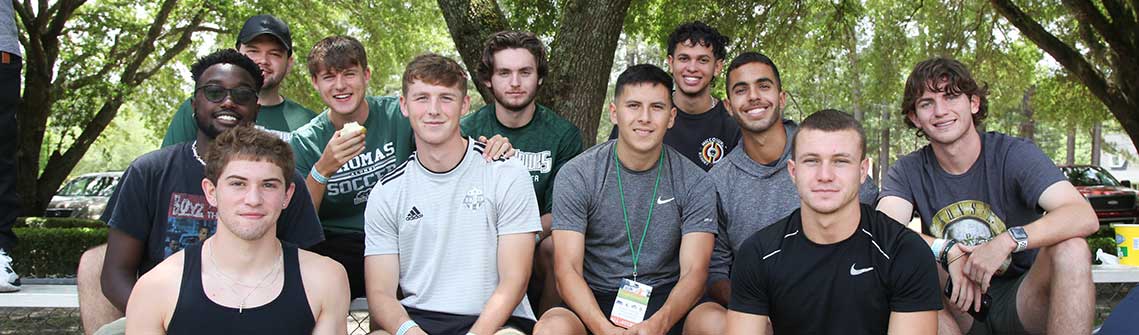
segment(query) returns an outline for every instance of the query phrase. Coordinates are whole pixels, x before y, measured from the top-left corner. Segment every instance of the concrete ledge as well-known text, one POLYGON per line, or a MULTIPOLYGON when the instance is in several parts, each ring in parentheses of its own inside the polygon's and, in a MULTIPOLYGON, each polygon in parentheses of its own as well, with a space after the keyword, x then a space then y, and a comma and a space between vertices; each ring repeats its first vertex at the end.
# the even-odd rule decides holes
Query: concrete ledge
POLYGON ((4 293, 0 293, 0 307, 45 307, 68 308, 78 308, 77 289, 75 285, 34 285, 24 284, 19 292, 4 293))
POLYGON ((1092 265, 1092 272, 1093 282, 1098 283, 1122 283, 1139 282, 1139 267, 1123 265, 1092 265))

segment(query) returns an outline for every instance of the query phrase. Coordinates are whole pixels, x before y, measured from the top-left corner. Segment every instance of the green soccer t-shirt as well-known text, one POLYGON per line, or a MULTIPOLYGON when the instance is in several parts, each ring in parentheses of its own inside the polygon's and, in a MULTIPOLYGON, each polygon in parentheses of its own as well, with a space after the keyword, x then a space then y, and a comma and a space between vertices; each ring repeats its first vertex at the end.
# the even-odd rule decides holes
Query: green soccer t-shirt
MULTIPOLYGON (((325 230, 342 233, 349 232, 363 233, 364 212, 369 194, 382 177, 408 159, 413 147, 412 131, 408 119, 402 115, 398 102, 398 97, 366 97, 369 108, 369 114, 364 126, 367 130, 364 151, 350 160, 330 176, 318 213, 325 230)), ((319 159, 336 130, 330 120, 327 110, 293 133, 290 142, 294 151, 297 171, 304 176, 308 176, 312 168, 319 159)))
POLYGON ((552 208, 552 198, 553 180, 563 164, 583 151, 580 130, 545 106, 537 105, 533 119, 526 125, 519 128, 510 128, 500 124, 495 115, 495 105, 491 104, 465 116, 461 121, 461 127, 464 134, 475 138, 482 136, 491 137, 497 134, 509 139, 511 145, 519 151, 515 155, 527 168, 531 176, 541 214, 550 213, 552 208))
MULTIPOLYGON (((255 124, 268 129, 288 133, 300 128, 306 124, 314 117, 316 113, 293 101, 286 98, 282 103, 272 106, 261 106, 255 124)), ((162 147, 195 140, 197 136, 197 126, 190 100, 188 98, 178 109, 173 117, 162 142, 162 147)))

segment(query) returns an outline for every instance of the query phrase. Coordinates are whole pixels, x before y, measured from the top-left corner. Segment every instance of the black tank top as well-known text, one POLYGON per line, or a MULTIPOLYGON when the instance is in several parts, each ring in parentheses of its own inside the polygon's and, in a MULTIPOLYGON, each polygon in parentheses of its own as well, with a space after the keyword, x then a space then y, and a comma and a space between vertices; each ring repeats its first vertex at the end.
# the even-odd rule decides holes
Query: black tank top
POLYGON ((218 305, 207 297, 202 286, 201 277, 201 243, 185 248, 184 265, 181 286, 175 309, 167 330, 169 334, 311 334, 316 324, 307 299, 300 273, 297 247, 286 243, 282 243, 284 282, 282 290, 275 299, 264 305, 245 309, 240 314, 238 309, 218 305))

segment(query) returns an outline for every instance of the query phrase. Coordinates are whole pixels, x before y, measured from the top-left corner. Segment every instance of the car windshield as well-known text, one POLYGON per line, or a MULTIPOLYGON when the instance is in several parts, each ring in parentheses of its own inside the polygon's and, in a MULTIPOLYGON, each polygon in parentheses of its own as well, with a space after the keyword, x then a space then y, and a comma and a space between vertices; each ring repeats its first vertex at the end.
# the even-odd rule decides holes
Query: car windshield
POLYGON ((1069 180, 1076 186, 1097 186, 1101 185, 1106 186, 1120 186, 1120 183, 1112 176, 1108 173, 1099 169, 1091 167, 1066 167, 1063 170, 1069 180))
POLYGON ((113 191, 116 178, 103 176, 90 176, 86 177, 79 177, 74 179, 65 185, 57 194, 61 196, 109 196, 113 191))

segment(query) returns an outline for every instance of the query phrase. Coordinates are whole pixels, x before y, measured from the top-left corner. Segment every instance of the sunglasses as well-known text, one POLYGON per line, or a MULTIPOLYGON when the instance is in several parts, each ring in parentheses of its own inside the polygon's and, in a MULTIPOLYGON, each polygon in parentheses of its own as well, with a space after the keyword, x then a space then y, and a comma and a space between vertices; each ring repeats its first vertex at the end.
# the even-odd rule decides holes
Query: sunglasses
POLYGON ((227 89, 219 85, 214 85, 205 85, 197 88, 195 92, 202 92, 204 97, 209 101, 215 103, 222 103, 228 95, 234 103, 241 104, 246 104, 256 102, 258 97, 257 92, 251 88, 245 87, 238 87, 230 89, 227 89))

